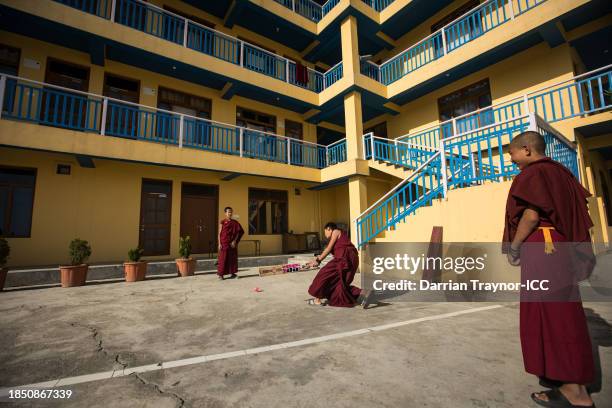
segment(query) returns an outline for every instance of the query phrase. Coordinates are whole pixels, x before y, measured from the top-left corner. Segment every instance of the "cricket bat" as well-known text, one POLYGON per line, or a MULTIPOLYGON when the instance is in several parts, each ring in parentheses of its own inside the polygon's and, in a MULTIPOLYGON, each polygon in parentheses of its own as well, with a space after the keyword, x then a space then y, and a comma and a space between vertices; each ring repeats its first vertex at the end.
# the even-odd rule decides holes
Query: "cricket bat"
POLYGON ((264 266, 259 268, 259 276, 262 277, 275 275, 279 275, 288 273, 308 271, 310 270, 319 269, 318 267, 311 267, 306 264, 302 264, 292 263, 290 264, 286 264, 270 266, 264 266))

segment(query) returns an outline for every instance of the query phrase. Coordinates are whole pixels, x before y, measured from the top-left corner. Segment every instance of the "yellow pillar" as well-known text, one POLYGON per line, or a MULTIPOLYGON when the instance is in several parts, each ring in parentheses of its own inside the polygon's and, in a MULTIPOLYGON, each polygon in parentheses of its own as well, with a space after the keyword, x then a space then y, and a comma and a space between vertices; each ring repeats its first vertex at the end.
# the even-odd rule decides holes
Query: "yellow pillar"
POLYGON ((350 83, 354 83, 355 76, 358 75, 360 69, 359 58, 358 36, 357 25, 357 21, 354 16, 350 16, 341 23, 341 41, 343 70, 343 76, 350 79, 350 83))
POLYGON ((349 179, 349 214, 351 222, 350 228, 351 232, 351 240, 356 247, 357 245, 357 232, 356 225, 354 221, 363 211, 367 209, 367 186, 366 177, 362 176, 354 176, 349 179))
POLYGON ((362 111, 361 94, 355 91, 354 91, 344 96, 345 125, 347 145, 347 160, 363 159, 363 132, 362 111))

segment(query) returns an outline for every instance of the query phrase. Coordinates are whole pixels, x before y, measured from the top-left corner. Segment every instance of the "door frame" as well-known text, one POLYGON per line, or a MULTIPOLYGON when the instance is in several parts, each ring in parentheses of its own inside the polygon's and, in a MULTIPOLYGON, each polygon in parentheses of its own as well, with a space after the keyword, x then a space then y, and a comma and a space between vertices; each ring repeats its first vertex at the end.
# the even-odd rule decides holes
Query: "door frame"
MULTIPOLYGON (((213 198, 215 199, 215 214, 217 218, 219 215, 219 185, 215 184, 201 183, 194 182, 190 182, 183 181, 181 184, 181 198, 179 220, 179 235, 183 234, 181 230, 182 221, 183 211, 182 212, 183 197, 187 196, 190 197, 211 197, 209 196, 185 194, 183 193, 185 185, 193 185, 198 186, 213 187, 215 190, 215 194, 213 198)), ((216 227, 215 232, 215 236, 213 244, 213 252, 217 248, 218 244, 218 237, 219 229, 218 220, 216 217, 213 225, 216 227)))

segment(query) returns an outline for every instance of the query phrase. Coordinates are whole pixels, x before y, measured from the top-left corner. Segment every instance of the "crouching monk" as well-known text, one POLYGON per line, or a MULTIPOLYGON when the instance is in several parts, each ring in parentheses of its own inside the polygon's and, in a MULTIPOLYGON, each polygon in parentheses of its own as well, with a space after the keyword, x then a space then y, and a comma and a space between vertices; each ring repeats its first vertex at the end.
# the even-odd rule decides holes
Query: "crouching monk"
POLYGON ((327 299, 327 303, 331 306, 342 307, 353 307, 357 302, 362 300, 360 288, 351 285, 359 264, 358 252, 344 231, 338 229, 335 223, 330 222, 325 225, 324 233, 329 242, 324 251, 311 262, 310 266, 318 266, 333 250, 333 259, 324 266, 317 274, 308 290, 309 294, 315 298, 308 302, 315 305, 326 305, 321 299, 327 299))
POLYGON ((218 258, 218 269, 217 271, 218 279, 222 280, 224 275, 229 274, 231 278, 237 278, 238 264, 238 254, 237 247, 244 233, 243 229, 238 221, 232 219, 233 211, 231 207, 224 208, 225 218, 220 223, 218 258))
POLYGON ((548 281, 549 291, 535 294, 526 290, 521 290, 520 319, 520 335, 525 371, 540 377, 540 384, 550 390, 532 394, 531 398, 539 405, 553 407, 595 406, 585 386, 594 380, 594 366, 590 338, 578 288, 578 282, 588 276, 594 265, 589 230, 593 225, 587 211, 586 198, 590 195, 567 168, 545 156, 545 142, 542 136, 535 132, 524 132, 512 140, 509 151, 511 158, 521 171, 512 183, 507 200, 504 238, 504 249, 511 265, 521 265, 521 283, 535 279, 548 281))

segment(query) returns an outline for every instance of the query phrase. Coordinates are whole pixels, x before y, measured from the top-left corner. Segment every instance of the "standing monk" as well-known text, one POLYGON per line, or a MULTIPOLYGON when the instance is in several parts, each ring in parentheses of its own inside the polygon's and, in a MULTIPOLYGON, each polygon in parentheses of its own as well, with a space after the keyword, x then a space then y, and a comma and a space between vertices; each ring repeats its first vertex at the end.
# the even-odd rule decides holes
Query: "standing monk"
POLYGON ((540 384, 552 390, 532 394, 531 398, 539 405, 551 407, 595 406, 585 386, 594 380, 594 368, 590 337, 578 289, 578 282, 589 274, 593 266, 589 230, 593 225, 587 212, 586 199, 590 194, 579 183, 567 168, 545 156, 545 142, 542 136, 536 132, 529 131, 521 134, 512 140, 509 151, 512 161, 522 170, 512 183, 507 200, 504 238, 504 249, 512 266, 521 264, 521 283, 525 283, 527 279, 550 279, 549 284, 553 292, 535 295, 521 290, 520 319, 520 334, 525 370, 540 377, 540 384), (568 250, 583 242, 581 250, 586 255, 580 264, 575 250, 568 250))
POLYGON ((362 292, 360 288, 351 285, 359 264, 359 258, 358 253, 345 232, 339 229, 335 223, 329 222, 324 226, 324 233, 329 242, 324 251, 308 264, 313 267, 318 266, 327 255, 333 251, 333 259, 324 266, 317 274, 308 290, 309 294, 315 298, 308 302, 313 305, 326 305, 321 299, 327 299, 329 306, 346 307, 353 307, 360 299, 362 292))
POLYGON ((218 269, 217 274, 219 280, 223 280, 223 275, 230 274, 230 278, 238 278, 237 274, 238 268, 238 259, 237 246, 244 233, 243 229, 238 221, 232 219, 233 211, 231 207, 224 208, 225 218, 220 223, 221 225, 219 235, 218 260, 218 269))

